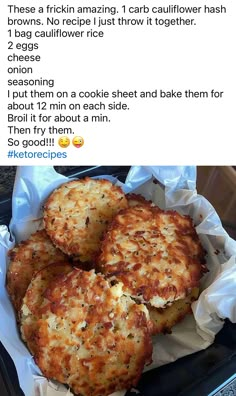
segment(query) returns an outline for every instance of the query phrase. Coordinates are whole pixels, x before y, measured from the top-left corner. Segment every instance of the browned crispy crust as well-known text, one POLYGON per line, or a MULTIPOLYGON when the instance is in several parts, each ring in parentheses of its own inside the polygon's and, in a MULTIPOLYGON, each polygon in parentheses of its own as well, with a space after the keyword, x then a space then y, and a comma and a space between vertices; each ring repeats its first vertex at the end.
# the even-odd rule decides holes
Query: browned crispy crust
POLYGON ((142 204, 142 205, 155 206, 153 202, 151 200, 147 200, 140 194, 130 193, 125 195, 128 201, 128 206, 131 207, 142 204))
POLYGON ((119 210, 126 208, 128 205, 124 194, 120 187, 113 185, 110 181, 101 179, 93 179, 87 178, 66 183, 61 186, 51 194, 44 206, 44 220, 45 228, 53 243, 65 253, 72 256, 77 257, 82 261, 90 261, 99 249, 100 239, 108 224, 119 210))
POLYGON ((124 210, 117 214, 108 229, 101 246, 101 253, 98 257, 98 267, 106 276, 115 281, 121 281, 124 285, 124 292, 138 300, 161 309, 177 300, 185 298, 193 287, 198 287, 200 278, 205 270, 205 253, 192 222, 190 216, 182 216, 175 211, 163 211, 156 207, 141 204, 124 210))
POLYGON ((145 363, 151 361, 152 348, 150 336, 148 329, 148 311, 143 304, 137 304, 130 298, 123 295, 121 284, 111 286, 100 273, 96 275, 94 271, 86 272, 78 269, 74 270, 60 279, 50 284, 45 294, 48 306, 38 323, 35 341, 36 345, 35 360, 45 376, 67 384, 71 387, 74 393, 89 396, 105 396, 117 390, 129 388, 136 384, 142 372, 145 363))
POLYGON ((21 334, 23 339, 27 344, 28 347, 33 355, 35 351, 35 331, 37 328, 37 321, 42 317, 43 313, 46 308, 46 304, 43 304, 44 300, 44 294, 49 285, 52 280, 58 279, 64 275, 72 270, 71 264, 67 262, 58 263, 52 264, 46 267, 35 273, 28 287, 22 302, 22 305, 19 313, 21 334))
POLYGON ((188 296, 183 299, 175 301, 172 305, 165 308, 164 309, 147 306, 150 316, 152 323, 152 334, 154 335, 160 333, 170 333, 172 328, 178 323, 184 319, 186 315, 192 313, 191 305, 193 301, 197 300, 199 293, 199 288, 193 288, 191 292, 188 296))
POLYGON ((10 262, 7 274, 7 289, 12 302, 17 312, 20 309, 23 297, 35 271, 38 271, 42 268, 52 263, 64 261, 68 258, 58 249, 54 246, 44 230, 40 230, 30 236, 28 240, 22 242, 9 251, 10 262))

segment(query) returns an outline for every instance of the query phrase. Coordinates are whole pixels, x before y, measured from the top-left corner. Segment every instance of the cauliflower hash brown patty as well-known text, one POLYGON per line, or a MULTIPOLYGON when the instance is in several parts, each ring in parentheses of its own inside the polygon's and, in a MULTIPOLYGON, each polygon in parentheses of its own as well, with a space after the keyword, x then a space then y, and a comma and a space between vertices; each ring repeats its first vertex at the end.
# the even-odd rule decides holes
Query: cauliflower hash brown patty
POLYGON ((57 277, 62 276, 72 270, 71 264, 65 262, 61 263, 52 264, 42 269, 35 274, 30 283, 23 299, 21 309, 19 313, 20 325, 20 329, 23 340, 26 342, 29 349, 32 354, 34 354, 35 348, 35 331, 37 327, 37 322, 41 317, 43 313, 44 307, 44 294, 50 282, 57 277))
POLYGON ((185 298, 191 291, 192 287, 198 287, 201 276, 206 271, 204 258, 205 254, 195 229, 189 216, 183 216, 175 211, 163 211, 157 207, 145 204, 140 204, 124 210, 117 214, 111 223, 101 245, 101 252, 97 260, 98 269, 113 281, 122 282, 124 293, 142 302, 157 308, 162 308, 173 303, 174 301, 185 298))
POLYGON ((77 394, 85 396, 105 396, 117 390, 127 389, 136 384, 140 377, 145 364, 151 362, 152 350, 152 344, 149 329, 149 314, 144 304, 137 304, 129 297, 124 295, 120 282, 112 287, 102 274, 96 274, 93 270, 88 272, 75 268, 65 276, 56 279, 49 284, 44 295, 43 307, 41 319, 38 319, 35 334, 35 360, 44 375, 48 378, 54 379, 66 384, 77 394))
POLYGON ((164 308, 165 309, 147 306, 152 324, 152 334, 154 335, 160 333, 171 333, 172 327, 184 319, 186 315, 192 313, 191 305, 193 301, 197 300, 199 293, 199 288, 193 288, 191 292, 188 296, 183 299, 177 300, 171 305, 164 308))
POLYGON ((10 262, 7 274, 7 289, 13 305, 18 312, 20 309, 23 297, 35 271, 38 271, 42 268, 54 262, 59 262, 67 260, 66 256, 58 249, 53 245, 45 230, 40 230, 30 236, 28 240, 24 241, 9 251, 10 262))
POLYGON ((44 207, 44 219, 45 229, 55 245, 60 248, 63 252, 69 255, 78 257, 82 261, 87 261, 92 260, 94 254, 98 252, 100 243, 100 239, 108 224, 116 213, 128 206, 126 198, 121 188, 113 185, 110 181, 101 179, 93 179, 87 178, 66 183, 62 185, 51 194, 44 207))

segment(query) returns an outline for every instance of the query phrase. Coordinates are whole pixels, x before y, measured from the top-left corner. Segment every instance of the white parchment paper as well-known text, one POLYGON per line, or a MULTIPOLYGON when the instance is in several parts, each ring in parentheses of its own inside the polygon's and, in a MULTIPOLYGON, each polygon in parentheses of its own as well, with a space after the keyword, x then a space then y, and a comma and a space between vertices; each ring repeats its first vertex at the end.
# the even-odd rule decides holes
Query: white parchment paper
MULTIPOLYGON (((146 370, 174 361, 181 357, 206 348, 213 342, 216 333, 223 327, 225 317, 236 323, 236 242, 230 238, 223 228, 220 220, 215 210, 205 198, 197 194, 196 187, 196 167, 138 167, 131 168, 124 185, 110 176, 103 176, 121 185, 125 192, 133 192, 142 194, 145 198, 150 199, 162 208, 176 210, 183 214, 189 214, 193 219, 201 241, 207 252, 207 264, 209 271, 203 278, 201 282, 201 294, 198 300, 193 303, 194 316, 187 316, 181 323, 174 327, 172 334, 155 336, 153 340, 154 345, 153 362, 146 370)), ((59 396, 72 394, 60 385, 50 382, 43 378, 27 349, 20 339, 16 324, 14 312, 5 289, 5 277, 8 264, 7 251, 17 242, 26 239, 41 226, 42 212, 43 203, 50 193, 61 184, 67 181, 67 178, 55 172, 54 167, 19 167, 17 171, 12 200, 12 219, 10 224, 11 236, 5 225, 0 226, 0 339, 14 361, 18 374, 21 387, 26 396, 59 396)), ((122 396, 125 392, 117 392, 116 396, 122 396)))

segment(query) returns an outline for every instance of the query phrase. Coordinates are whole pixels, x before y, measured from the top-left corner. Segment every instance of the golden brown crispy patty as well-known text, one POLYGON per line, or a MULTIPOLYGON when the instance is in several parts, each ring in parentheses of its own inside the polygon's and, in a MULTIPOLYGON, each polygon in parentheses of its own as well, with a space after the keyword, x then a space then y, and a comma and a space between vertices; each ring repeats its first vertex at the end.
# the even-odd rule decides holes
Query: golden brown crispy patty
POLYGON ((46 230, 55 245, 60 248, 63 252, 73 256, 78 256, 81 261, 90 261, 99 248, 100 239, 108 224, 116 213, 128 206, 126 198, 120 187, 114 186, 109 180, 93 179, 87 178, 66 183, 61 186, 50 195, 44 207, 44 222, 46 230))
POLYGON ((148 326, 148 311, 143 304, 137 304, 129 297, 124 296, 121 283, 111 286, 102 274, 97 274, 93 271, 86 272, 79 269, 75 269, 67 275, 50 283, 45 294, 44 308, 42 319, 38 320, 35 341, 35 360, 45 376, 69 385, 75 394, 80 394, 86 396, 105 396, 117 390, 128 388, 136 384, 142 372, 145 363, 151 360, 152 348, 148 326))
POLYGON ((50 239, 44 229, 31 235, 29 239, 22 242, 11 250, 9 251, 10 263, 7 274, 7 289, 14 307, 18 311, 21 306, 22 299, 30 282, 34 272, 52 263, 57 262, 65 261, 66 257, 60 250, 54 247, 50 239))
POLYGON ((124 210, 117 214, 108 229, 101 246, 101 253, 98 257, 98 267, 106 276, 113 280, 124 283, 124 293, 140 301, 155 307, 161 308, 187 296, 193 287, 198 287, 200 278, 205 270, 204 261, 205 252, 201 245, 190 217, 181 215, 175 211, 163 211, 156 207, 141 204, 124 210))
POLYGON ((23 340, 26 342, 32 354, 34 354, 35 350, 35 331, 37 327, 37 322, 42 316, 45 308, 43 303, 44 299, 44 294, 50 282, 54 279, 62 276, 72 270, 71 264, 64 262, 60 263, 52 264, 42 269, 35 274, 28 287, 24 297, 22 303, 21 309, 19 313, 20 319, 20 328, 23 340))
POLYGON ((179 300, 175 301, 172 305, 165 308, 164 309, 147 306, 153 326, 152 330, 152 334, 163 333, 169 333, 174 325, 180 322, 187 314, 192 312, 191 307, 192 302, 198 298, 199 292, 199 288, 193 288, 190 294, 186 298, 179 300))

